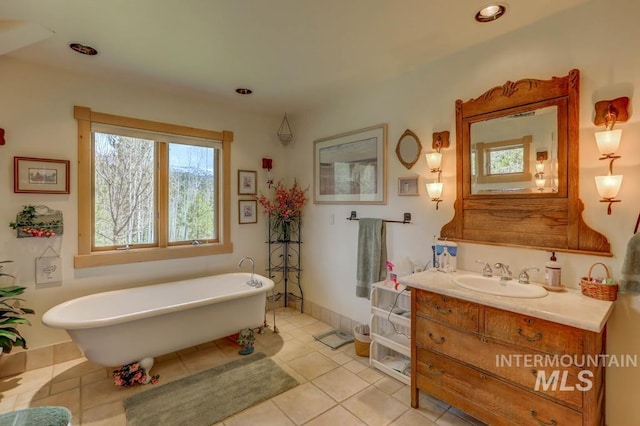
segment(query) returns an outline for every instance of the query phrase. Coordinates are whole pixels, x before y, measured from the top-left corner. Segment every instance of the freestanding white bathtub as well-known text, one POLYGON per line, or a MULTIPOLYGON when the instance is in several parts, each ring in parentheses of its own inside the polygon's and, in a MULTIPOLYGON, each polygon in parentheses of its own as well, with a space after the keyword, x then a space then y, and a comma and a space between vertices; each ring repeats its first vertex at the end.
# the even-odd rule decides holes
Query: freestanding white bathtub
MULTIPOLYGON (((157 356, 236 333, 243 329, 264 326, 267 291, 274 287, 273 281, 260 275, 253 275, 254 279, 263 285, 249 285, 252 273, 230 273, 219 275, 99 293, 81 297, 60 304, 47 311, 42 318, 43 323, 50 327, 65 329, 84 354, 87 359, 100 365, 114 367, 157 356)), ((153 363, 151 359, 151 365, 146 365, 147 373, 153 363)))

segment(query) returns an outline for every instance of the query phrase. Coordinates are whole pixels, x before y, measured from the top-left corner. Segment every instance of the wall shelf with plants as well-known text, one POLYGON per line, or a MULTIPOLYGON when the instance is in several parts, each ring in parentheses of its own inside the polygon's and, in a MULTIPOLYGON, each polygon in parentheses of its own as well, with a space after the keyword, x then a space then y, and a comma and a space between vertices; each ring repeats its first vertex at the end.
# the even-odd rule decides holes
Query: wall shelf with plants
POLYGON ((17 238, 42 237, 47 238, 57 236, 63 234, 63 219, 62 212, 58 210, 54 210, 42 205, 37 206, 29 205, 25 205, 21 211, 17 213, 15 222, 10 222, 9 226, 17 231, 17 238))

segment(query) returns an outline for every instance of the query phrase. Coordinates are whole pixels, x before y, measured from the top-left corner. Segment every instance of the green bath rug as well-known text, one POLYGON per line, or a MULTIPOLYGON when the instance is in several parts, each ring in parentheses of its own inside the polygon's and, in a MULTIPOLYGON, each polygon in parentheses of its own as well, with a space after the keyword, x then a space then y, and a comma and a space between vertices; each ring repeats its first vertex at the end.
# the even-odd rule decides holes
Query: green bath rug
POLYGON ((153 388, 124 400, 128 426, 186 425, 195 426, 209 426, 243 410, 275 396, 298 385, 297 381, 283 370, 273 361, 261 353, 255 353, 214 368, 153 388))

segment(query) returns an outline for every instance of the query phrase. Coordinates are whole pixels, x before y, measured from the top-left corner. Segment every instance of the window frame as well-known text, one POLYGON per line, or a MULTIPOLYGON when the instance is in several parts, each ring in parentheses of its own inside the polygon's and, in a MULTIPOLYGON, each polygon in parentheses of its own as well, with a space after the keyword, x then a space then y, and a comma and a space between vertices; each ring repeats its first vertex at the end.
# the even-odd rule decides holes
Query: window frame
POLYGON ((533 176, 530 169, 531 165, 530 158, 532 139, 532 135, 526 135, 521 138, 487 143, 482 142, 476 143, 476 162, 475 166, 476 172, 476 182, 482 184, 489 183, 519 182, 532 180, 533 176), (490 157, 490 151, 512 148, 510 147, 523 148, 523 172, 500 174, 487 174, 488 167, 487 163, 490 157))
MULTIPOLYGON (((74 258, 74 269, 82 268, 191 257, 232 253, 234 248, 231 239, 231 192, 230 188, 231 146, 233 139, 233 132, 225 130, 221 131, 206 130, 171 124, 96 112, 87 107, 74 106, 74 115, 78 125, 78 252, 74 258), (203 243, 197 245, 169 244, 166 237, 158 239, 158 246, 126 249, 92 251, 93 225, 92 213, 93 193, 92 179, 93 167, 92 142, 91 127, 92 123, 97 123, 141 130, 214 140, 222 143, 220 183, 220 204, 218 214, 220 227, 217 242, 203 243)), ((157 187, 158 204, 162 206, 168 196, 168 187, 157 187)), ((161 149, 158 153, 158 164, 168 164, 168 150, 161 149)), ((168 219, 164 213, 160 213, 156 226, 166 228, 168 219)), ((165 174, 169 171, 164 167, 160 167, 159 174, 165 174)))

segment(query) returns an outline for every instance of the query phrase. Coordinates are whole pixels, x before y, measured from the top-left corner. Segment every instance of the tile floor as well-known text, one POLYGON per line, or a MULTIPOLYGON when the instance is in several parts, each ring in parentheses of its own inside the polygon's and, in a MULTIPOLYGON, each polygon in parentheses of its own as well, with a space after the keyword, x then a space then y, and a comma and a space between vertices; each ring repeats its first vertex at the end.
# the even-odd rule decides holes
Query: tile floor
MULTIPOLYGON (((478 421, 442 402, 421 394, 420 409, 410 408, 410 390, 408 386, 370 367, 367 358, 356 356, 353 343, 334 350, 313 339, 313 335, 331 329, 329 325, 310 316, 289 308, 276 310, 276 323, 279 333, 273 333, 272 328, 257 337, 255 349, 272 357, 281 367, 300 382, 299 386, 226 419, 215 426, 262 425, 284 426, 288 425, 331 426, 368 425, 372 426, 387 425, 399 426, 418 425, 482 425, 478 421)), ((0 413, 41 405, 64 405, 73 413, 72 424, 86 426, 127 425, 122 401, 135 393, 227 362, 238 357, 238 347, 228 339, 220 339, 157 358, 151 373, 160 375, 160 383, 127 389, 115 387, 110 376, 111 369, 97 366, 82 358, 0 379, 0 413)), ((274 315, 268 314, 268 323, 272 324, 274 315)))

